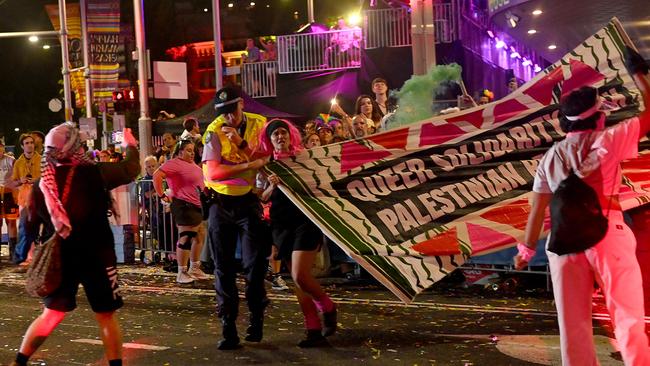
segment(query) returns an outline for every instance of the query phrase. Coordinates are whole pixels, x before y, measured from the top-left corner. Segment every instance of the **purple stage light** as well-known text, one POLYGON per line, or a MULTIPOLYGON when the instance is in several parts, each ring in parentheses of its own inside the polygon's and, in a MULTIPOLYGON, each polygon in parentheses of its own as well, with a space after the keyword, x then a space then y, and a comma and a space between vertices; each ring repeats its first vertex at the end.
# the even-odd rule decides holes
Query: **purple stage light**
POLYGON ((522 65, 524 66, 528 66, 532 65, 532 61, 525 58, 523 58, 523 60, 522 65))
POLYGON ((495 38, 495 37, 494 33, 490 30, 487 30, 487 33, 490 38, 495 38))
POLYGON ((514 59, 515 58, 519 58, 521 57, 519 53, 515 51, 511 53, 510 56, 510 57, 514 59))
POLYGON ((542 71, 542 69, 539 65, 535 64, 534 67, 534 72, 537 73, 541 71, 542 71))
POLYGON ((498 37, 495 37, 496 41, 497 39, 495 46, 498 49, 504 48, 506 46, 504 41, 498 39, 498 37))

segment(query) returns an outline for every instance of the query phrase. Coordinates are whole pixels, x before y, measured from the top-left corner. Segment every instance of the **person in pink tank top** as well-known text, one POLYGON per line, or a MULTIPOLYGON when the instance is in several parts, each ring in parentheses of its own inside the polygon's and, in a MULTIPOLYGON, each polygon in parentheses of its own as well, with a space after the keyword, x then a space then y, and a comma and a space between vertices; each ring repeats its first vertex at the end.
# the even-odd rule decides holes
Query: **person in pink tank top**
POLYGON ((170 203, 172 216, 178 228, 179 236, 176 251, 178 266, 177 282, 183 284, 190 283, 196 280, 202 280, 210 278, 200 269, 200 256, 204 240, 199 236, 203 217, 201 207, 201 203, 198 192, 204 188, 204 182, 201 168, 194 163, 194 143, 190 140, 180 140, 175 146, 172 159, 166 161, 153 175, 154 188, 161 199, 170 203), (170 194, 166 194, 163 188, 163 180, 167 181, 170 194), (190 260, 190 266, 188 271, 188 260, 190 260))

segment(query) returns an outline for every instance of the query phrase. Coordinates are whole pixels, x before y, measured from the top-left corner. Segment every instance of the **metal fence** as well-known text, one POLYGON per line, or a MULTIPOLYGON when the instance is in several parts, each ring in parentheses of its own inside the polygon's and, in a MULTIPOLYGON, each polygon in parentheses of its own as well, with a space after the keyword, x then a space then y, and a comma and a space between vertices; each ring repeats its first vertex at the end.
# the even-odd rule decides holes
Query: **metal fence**
POLYGON ((372 49, 382 47, 398 47, 411 46, 411 16, 409 9, 400 8, 398 9, 390 9, 368 10, 364 11, 363 33, 365 37, 365 49, 372 49))
POLYGON ((455 0, 449 3, 433 3, 433 13, 434 21, 433 21, 435 32, 434 34, 436 43, 450 43, 459 39, 460 8, 458 0, 455 0))
POLYGON ((141 179, 136 182, 136 193, 138 201, 138 227, 140 240, 136 244, 136 249, 140 251, 140 259, 145 263, 150 261, 157 262, 166 254, 170 254, 175 252, 175 245, 178 235, 178 231, 168 205, 161 201, 153 189, 153 180, 141 179))
POLYGON ((339 30, 317 33, 286 35, 277 37, 278 59, 279 73, 283 74, 327 70, 357 68, 361 67, 361 60, 362 32, 360 28, 352 28, 344 30, 339 30))
POLYGON ((241 65, 241 79, 242 89, 250 96, 254 98, 275 97, 276 95, 277 61, 264 61, 266 62, 245 63, 241 65))

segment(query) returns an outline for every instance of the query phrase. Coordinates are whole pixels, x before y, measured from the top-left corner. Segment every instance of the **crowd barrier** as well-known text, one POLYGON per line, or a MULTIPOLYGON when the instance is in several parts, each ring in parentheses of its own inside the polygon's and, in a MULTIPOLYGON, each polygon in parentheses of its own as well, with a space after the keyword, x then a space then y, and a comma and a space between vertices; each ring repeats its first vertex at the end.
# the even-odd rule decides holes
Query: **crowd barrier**
POLYGON ((145 263, 158 262, 167 254, 171 254, 175 252, 175 245, 178 233, 174 220, 167 203, 161 200, 155 192, 153 186, 153 180, 141 179, 136 182, 136 188, 135 192, 138 204, 137 210, 139 239, 136 243, 135 248, 140 251, 140 260, 145 263))

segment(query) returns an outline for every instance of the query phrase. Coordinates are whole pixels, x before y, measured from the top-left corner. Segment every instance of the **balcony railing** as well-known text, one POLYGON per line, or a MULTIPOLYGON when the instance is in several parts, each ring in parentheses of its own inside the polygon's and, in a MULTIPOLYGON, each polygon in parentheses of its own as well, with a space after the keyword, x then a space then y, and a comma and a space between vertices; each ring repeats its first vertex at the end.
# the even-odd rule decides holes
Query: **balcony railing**
POLYGON ((434 17, 435 39, 435 43, 450 43, 459 39, 459 26, 460 20, 459 16, 460 12, 459 5, 459 1, 455 0, 450 3, 434 3, 434 17))
POLYGON ((361 59, 362 33, 361 28, 350 28, 350 29, 330 31, 317 33, 286 35, 277 37, 279 74, 294 73, 336 69, 359 68, 361 59))
POLYGON ((278 63, 275 61, 267 61, 265 62, 245 63, 241 65, 241 79, 242 89, 250 96, 254 98, 272 97, 276 97, 276 82, 278 70, 278 63))
POLYGON ((365 49, 372 49, 382 47, 402 47, 411 45, 411 16, 408 9, 401 8, 397 9, 390 9, 368 10, 364 11, 364 20, 363 33, 365 36, 365 49))

